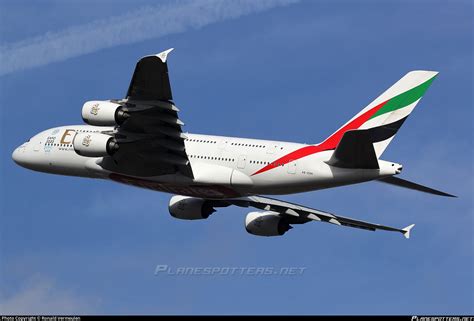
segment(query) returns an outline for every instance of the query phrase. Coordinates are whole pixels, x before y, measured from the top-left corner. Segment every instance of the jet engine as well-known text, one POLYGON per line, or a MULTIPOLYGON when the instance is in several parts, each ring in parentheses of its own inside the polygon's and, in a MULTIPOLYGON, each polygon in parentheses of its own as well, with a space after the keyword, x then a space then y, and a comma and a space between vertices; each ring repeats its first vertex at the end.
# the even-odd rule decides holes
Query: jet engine
POLYGON ((107 135, 99 133, 77 133, 73 140, 73 146, 76 153, 82 156, 91 157, 98 157, 111 156, 118 150, 119 146, 114 137, 107 135))
POLYGON ((82 110, 82 117, 85 122, 90 125, 103 126, 113 126, 122 124, 130 115, 122 108, 124 107, 119 104, 107 101, 89 101, 84 104, 82 110))
POLYGON ((286 233, 289 229, 293 228, 276 212, 266 211, 264 212, 251 212, 247 214, 245 221, 245 227, 248 233, 255 235, 262 236, 280 236, 286 233))
POLYGON ((204 199, 192 197, 183 196, 179 195, 175 195, 170 199, 169 206, 169 211, 172 216, 179 219, 192 220, 201 219, 205 219, 209 217, 215 210, 210 204, 210 202, 204 199))

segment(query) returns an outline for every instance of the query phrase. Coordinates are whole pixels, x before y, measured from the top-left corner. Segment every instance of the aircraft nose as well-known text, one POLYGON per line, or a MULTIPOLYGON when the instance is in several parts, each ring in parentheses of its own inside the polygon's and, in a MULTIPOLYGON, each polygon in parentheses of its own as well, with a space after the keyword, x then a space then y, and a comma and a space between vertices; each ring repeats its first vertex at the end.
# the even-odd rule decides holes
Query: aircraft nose
POLYGON ((28 163, 26 152, 26 144, 23 144, 15 149, 12 154, 12 158, 15 163, 23 167, 26 167, 28 163))

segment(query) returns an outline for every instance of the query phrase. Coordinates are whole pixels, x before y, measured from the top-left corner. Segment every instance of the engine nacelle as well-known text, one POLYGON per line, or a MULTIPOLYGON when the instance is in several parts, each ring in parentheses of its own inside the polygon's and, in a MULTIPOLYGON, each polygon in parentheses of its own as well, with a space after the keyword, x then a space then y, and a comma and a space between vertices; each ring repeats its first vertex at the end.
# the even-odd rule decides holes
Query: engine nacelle
POLYGON ((251 212, 247 214, 245 221, 245 227, 247 232, 254 235, 263 236, 280 236, 286 233, 290 229, 292 228, 283 218, 279 216, 279 213, 270 211, 263 212, 251 212))
POLYGON ((130 115, 122 109, 124 108, 119 104, 107 101, 89 101, 84 104, 82 110, 82 118, 87 124, 99 126, 113 126, 122 124, 130 115))
POLYGON ((114 137, 107 135, 99 133, 77 133, 73 140, 73 146, 76 153, 82 156, 91 157, 98 157, 111 156, 118 150, 119 146, 114 137))
POLYGON ((179 195, 175 195, 170 199, 169 206, 169 211, 172 216, 179 219, 192 220, 201 219, 205 219, 209 217, 215 210, 210 204, 209 202, 204 199, 192 197, 183 196, 179 195))

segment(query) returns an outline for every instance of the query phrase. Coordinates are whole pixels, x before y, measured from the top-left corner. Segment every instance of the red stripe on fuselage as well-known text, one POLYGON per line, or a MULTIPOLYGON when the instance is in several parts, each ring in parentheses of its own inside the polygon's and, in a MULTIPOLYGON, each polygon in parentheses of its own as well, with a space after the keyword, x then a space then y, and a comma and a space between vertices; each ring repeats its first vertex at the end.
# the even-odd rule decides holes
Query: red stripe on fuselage
POLYGON ((286 164, 299 159, 322 151, 335 149, 337 145, 346 131, 350 130, 357 129, 361 126, 367 121, 381 108, 388 102, 388 100, 374 107, 348 123, 341 128, 330 136, 324 141, 318 145, 314 145, 306 146, 290 153, 282 157, 267 165, 251 175, 252 176, 265 172, 272 169, 286 164))

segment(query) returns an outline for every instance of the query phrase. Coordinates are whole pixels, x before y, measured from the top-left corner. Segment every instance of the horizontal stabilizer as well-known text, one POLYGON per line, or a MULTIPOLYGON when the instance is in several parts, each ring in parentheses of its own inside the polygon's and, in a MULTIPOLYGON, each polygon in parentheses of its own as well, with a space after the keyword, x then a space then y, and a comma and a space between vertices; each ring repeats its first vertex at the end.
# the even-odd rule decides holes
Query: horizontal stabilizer
POLYGON ((421 185, 396 177, 390 176, 392 177, 387 177, 379 180, 379 181, 393 185, 423 192, 436 195, 442 196, 453 197, 458 197, 454 195, 453 195, 437 190, 421 185))
POLYGON ((379 166, 375 151, 370 136, 370 132, 367 130, 351 130, 344 133, 344 134, 337 146, 331 158, 328 162, 329 165, 337 167, 348 168, 371 169, 378 169, 379 166))

